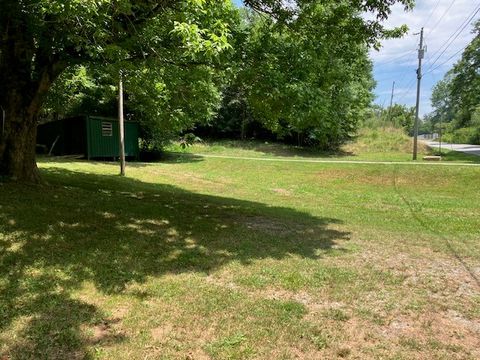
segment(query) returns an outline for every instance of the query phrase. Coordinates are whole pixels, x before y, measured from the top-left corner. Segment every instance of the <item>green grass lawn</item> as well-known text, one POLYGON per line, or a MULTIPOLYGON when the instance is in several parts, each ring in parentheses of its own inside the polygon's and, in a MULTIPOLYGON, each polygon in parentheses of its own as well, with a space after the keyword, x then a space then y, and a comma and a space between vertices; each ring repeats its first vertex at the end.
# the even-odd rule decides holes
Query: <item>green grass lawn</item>
POLYGON ((39 164, 46 185, 0 184, 0 359, 331 359, 335 358, 422 359, 479 359, 480 311, 480 167, 292 163, 179 156, 157 164, 129 164, 126 178, 117 177, 117 165, 82 161, 41 160, 39 164))
MULTIPOLYGON (((168 147, 169 153, 182 154, 191 154, 263 158, 313 159, 330 160, 383 161, 404 162, 412 160, 413 141, 401 129, 391 128, 373 130, 369 129, 362 129, 356 139, 334 152, 325 152, 309 148, 284 145, 280 143, 264 142, 254 140, 250 141, 228 140, 204 141, 184 149, 178 144, 173 144, 168 147)), ((443 161, 452 162, 480 163, 480 157, 445 150, 442 152, 443 161)), ((420 162, 424 156, 436 154, 436 150, 427 148, 420 140, 418 158, 420 162)))

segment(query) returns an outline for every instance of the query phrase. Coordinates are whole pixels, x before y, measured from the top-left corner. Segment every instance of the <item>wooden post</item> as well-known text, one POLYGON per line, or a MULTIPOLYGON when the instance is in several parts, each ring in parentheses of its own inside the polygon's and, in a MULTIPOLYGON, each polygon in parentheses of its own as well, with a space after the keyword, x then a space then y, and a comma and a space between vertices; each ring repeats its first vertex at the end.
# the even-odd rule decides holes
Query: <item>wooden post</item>
POLYGON ((124 123, 123 100, 123 84, 122 73, 120 70, 119 79, 119 94, 118 105, 119 127, 119 146, 120 150, 119 154, 120 164, 120 175, 125 177, 125 148, 124 123))
POLYGON ((391 120, 391 117, 393 102, 395 91, 395 81, 393 81, 391 96, 390 105, 388 113, 388 122, 392 121, 391 120))

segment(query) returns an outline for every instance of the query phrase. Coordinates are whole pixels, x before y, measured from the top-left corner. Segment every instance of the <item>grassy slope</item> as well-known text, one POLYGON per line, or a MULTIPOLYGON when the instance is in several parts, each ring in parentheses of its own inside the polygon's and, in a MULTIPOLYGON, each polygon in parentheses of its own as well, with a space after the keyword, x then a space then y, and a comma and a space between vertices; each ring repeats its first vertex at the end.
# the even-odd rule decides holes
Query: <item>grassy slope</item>
MULTIPOLYGON (((360 131, 355 141, 344 146, 337 152, 323 152, 310 149, 266 142, 225 140, 221 141, 206 142, 202 144, 196 144, 188 149, 183 149, 175 143, 167 149, 172 152, 204 154, 228 156, 257 157, 267 157, 298 158, 342 160, 395 161, 410 161, 412 156, 413 141, 401 130, 392 128, 373 130, 365 129, 360 131)), ((444 161, 451 161, 480 163, 480 157, 466 155, 453 152, 444 152, 444 161)), ((420 141, 419 156, 420 161, 424 156, 434 153, 420 141)))
POLYGON ((99 163, 42 161, 40 165, 48 184, 40 187, 7 183, 0 186, 0 352, 14 359, 116 358, 121 359, 247 359, 311 359, 344 357, 361 358, 479 358, 478 337, 480 314, 479 278, 480 196, 478 190, 479 168, 455 167, 283 163, 222 159, 178 158, 167 163, 131 165, 126 179, 117 178, 117 166, 99 163))

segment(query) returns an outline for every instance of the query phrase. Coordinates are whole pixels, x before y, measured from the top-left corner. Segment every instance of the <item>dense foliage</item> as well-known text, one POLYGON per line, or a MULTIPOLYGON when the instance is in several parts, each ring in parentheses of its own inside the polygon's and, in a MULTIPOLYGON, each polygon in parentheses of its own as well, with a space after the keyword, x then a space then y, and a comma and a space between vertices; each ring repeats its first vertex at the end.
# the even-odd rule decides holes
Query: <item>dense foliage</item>
POLYGON ((167 141, 182 131, 191 127, 194 121, 205 121, 211 119, 216 112, 220 101, 220 84, 222 71, 218 69, 222 53, 232 47, 228 42, 230 24, 235 18, 234 9, 230 2, 226 1, 215 7, 208 7, 204 4, 192 2, 180 12, 170 12, 141 28, 125 43, 120 51, 125 51, 123 58, 118 58, 119 52, 113 52, 110 59, 103 57, 98 61, 70 67, 56 80, 46 100, 42 115, 43 121, 81 114, 92 114, 116 117, 117 112, 116 99, 117 95, 115 85, 118 80, 118 71, 122 72, 126 97, 126 110, 127 118, 134 119, 141 123, 143 145, 148 148, 159 148, 167 141))
MULTIPOLYGON (((79 86, 99 95, 98 101, 108 108, 120 69, 125 76, 130 111, 148 124, 149 140, 190 127, 195 121, 211 119, 220 102, 227 74, 250 80, 246 99, 256 117, 274 131, 281 133, 279 124, 284 123, 288 131, 308 131, 321 145, 332 146, 345 138, 352 129, 352 120, 367 101, 368 77, 356 75, 359 69, 369 69, 365 48, 372 46, 377 48, 382 39, 402 34, 405 28, 386 30, 381 22, 389 16, 393 4, 400 3, 407 9, 414 5, 412 0, 289 1, 273 0, 246 0, 245 4, 263 15, 261 19, 249 24, 244 42, 249 45, 246 58, 230 59, 237 50, 232 49, 234 27, 241 26, 230 0, 3 0, 0 4, 0 97, 6 116, 0 139, 0 175, 32 181, 38 181, 35 160, 35 136, 39 114, 55 80, 67 71, 73 76, 90 75, 72 82, 67 76, 62 78, 72 87, 79 86), (259 79, 260 71, 265 71, 266 79, 259 79), (246 60, 260 61, 258 65, 244 62, 246 60), (361 15, 370 12, 368 19, 361 15)), ((70 96, 89 98, 71 89, 70 96)))
POLYGON ((413 131, 415 116, 415 108, 399 104, 394 104, 390 107, 386 108, 376 105, 372 106, 367 113, 365 120, 361 122, 361 126, 366 128, 375 129, 380 127, 402 129, 406 135, 412 135, 413 131))
POLYGON ((247 15, 246 35, 237 50, 238 68, 230 88, 237 98, 233 105, 244 104, 246 110, 241 113, 249 118, 242 119, 242 128, 254 119, 280 138, 300 137, 302 144, 316 145, 326 148, 333 148, 350 138, 354 132, 358 121, 372 99, 371 92, 373 85, 371 74, 371 64, 368 58, 366 42, 359 39, 351 29, 347 30, 351 23, 357 20, 354 14, 345 14, 341 18, 342 5, 335 2, 325 2, 325 4, 302 8, 297 17, 286 27, 280 25, 270 17, 247 15), (317 28, 313 25, 320 23, 327 26, 317 28))
MULTIPOLYGON (((161 147, 167 140, 176 137, 179 132, 190 130, 195 124, 200 134, 231 137, 273 137, 297 143, 332 149, 354 136, 358 123, 364 119, 372 98, 373 81, 371 74, 371 63, 368 57, 368 44, 369 32, 357 25, 361 22, 358 10, 332 1, 320 4, 297 7, 296 17, 283 23, 271 16, 243 10, 224 12, 224 17, 230 28, 229 39, 230 48, 214 61, 204 57, 200 63, 196 60, 187 66, 180 67, 164 63, 132 70, 126 78, 128 115, 142 122, 144 144, 151 148, 161 147), (318 30, 317 23, 326 24, 318 30)), ((102 111, 114 116, 114 95, 109 87, 102 87, 98 83, 88 95, 82 97, 83 106, 66 110, 72 114, 79 111, 93 113, 102 111), (95 96, 101 99, 110 98, 110 107, 95 106, 95 96)), ((63 89, 72 78, 70 73, 66 78, 59 79, 57 86, 63 89)), ((51 98, 58 99, 62 92, 54 91, 51 98)), ((98 82, 99 75, 92 77, 87 83, 98 82)), ((164 39, 171 35, 171 31, 162 35, 164 39)))
POLYGON ((445 140, 453 142, 480 144, 480 21, 477 21, 474 28, 475 37, 467 47, 463 53, 462 57, 435 87, 432 96, 433 114, 428 118, 434 130, 439 131, 441 125, 446 134, 445 140))

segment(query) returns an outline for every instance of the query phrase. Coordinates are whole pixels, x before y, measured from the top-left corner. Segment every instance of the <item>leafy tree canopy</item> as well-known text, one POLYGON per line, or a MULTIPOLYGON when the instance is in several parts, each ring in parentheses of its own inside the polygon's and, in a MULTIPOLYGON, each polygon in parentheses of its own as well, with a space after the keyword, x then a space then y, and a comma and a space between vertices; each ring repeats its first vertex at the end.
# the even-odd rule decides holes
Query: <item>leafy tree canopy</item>
POLYGON ((480 109, 480 21, 476 21, 473 32, 475 37, 466 48, 463 53, 461 58, 445 76, 434 88, 432 95, 432 104, 434 109, 431 121, 435 124, 441 122, 450 124, 446 130, 452 134, 448 139, 451 141, 460 142, 480 143, 480 126, 477 122, 477 115, 480 109), (459 136, 455 136, 456 132, 459 136))
MULTIPOLYGON (((209 67, 200 71, 207 79, 211 77, 212 64, 228 67, 229 63, 221 62, 222 54, 231 47, 231 35, 230 16, 232 8, 230 0, 3 0, 0 4, 0 98, 6 113, 5 127, 0 137, 0 174, 31 181, 39 180, 35 162, 35 138, 38 115, 55 79, 67 69, 77 65, 104 64, 111 67, 111 75, 120 69, 133 72, 138 80, 142 74, 147 78, 163 76, 166 81, 173 79, 172 73, 167 74, 168 66, 175 66, 177 76, 184 68, 192 66, 209 67)), ((409 9, 414 3, 410 0, 371 0, 319 1, 247 0, 244 4, 267 16, 264 26, 279 29, 268 39, 280 44, 287 39, 297 39, 305 50, 302 54, 311 55, 315 46, 333 50, 331 62, 337 61, 333 56, 341 51, 341 44, 355 44, 352 51, 360 51, 362 46, 378 47, 380 39, 401 34, 405 29, 386 30, 381 23, 389 14, 392 5, 399 2, 409 9), (327 39, 328 34, 338 37, 338 47, 334 48, 327 39), (372 13, 369 20, 360 15, 366 11, 372 13), (319 43, 307 46, 308 41, 319 43)), ((305 88, 305 84, 314 80, 304 78, 290 87, 305 88)), ((162 81, 153 81, 154 85, 149 83, 145 88, 161 88, 162 81)), ((274 51, 273 57, 288 65, 287 59, 274 51)), ((194 91, 203 91, 210 86, 208 81, 194 91)), ((317 98, 306 92, 305 99, 317 98)), ((198 79, 198 73, 192 74, 192 79, 198 79)), ((249 42, 258 41, 254 35, 249 42)), ((337 79, 338 74, 327 74, 337 79)), ((304 100, 303 107, 310 100, 304 100)), ((297 98, 302 90, 296 92, 297 98)))

